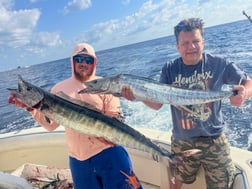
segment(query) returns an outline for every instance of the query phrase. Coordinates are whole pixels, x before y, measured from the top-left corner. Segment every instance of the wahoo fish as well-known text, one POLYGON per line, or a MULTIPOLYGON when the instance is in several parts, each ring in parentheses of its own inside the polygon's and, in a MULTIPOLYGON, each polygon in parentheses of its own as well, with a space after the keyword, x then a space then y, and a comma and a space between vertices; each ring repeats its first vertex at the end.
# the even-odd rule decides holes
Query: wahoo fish
POLYGON ((88 82, 85 82, 86 88, 78 92, 81 93, 90 93, 94 94, 98 93, 109 94, 113 94, 117 96, 121 96, 122 88, 126 86, 130 87, 136 99, 141 100, 150 101, 163 104, 170 104, 176 106, 182 106, 189 105, 202 104, 210 102, 222 100, 222 99, 231 97, 235 93, 232 91, 214 91, 192 90, 179 88, 171 86, 172 85, 163 84, 151 79, 128 74, 119 74, 119 75, 111 77, 93 80, 88 82))
POLYGON ((43 113, 46 117, 56 122, 65 127, 75 130, 79 132, 98 137, 102 137, 107 140, 115 144, 120 145, 152 154, 153 159, 158 161, 160 157, 165 157, 172 163, 177 163, 187 157, 199 152, 201 150, 195 149, 191 149, 183 152, 179 154, 173 154, 153 142, 147 137, 133 128, 129 126, 121 121, 115 118, 110 117, 94 109, 87 106, 76 104, 76 101, 73 102, 68 99, 53 94, 46 91, 41 88, 34 85, 24 80, 19 75, 18 85, 18 89, 7 89, 12 93, 13 93, 21 100, 27 105, 36 109, 43 113))

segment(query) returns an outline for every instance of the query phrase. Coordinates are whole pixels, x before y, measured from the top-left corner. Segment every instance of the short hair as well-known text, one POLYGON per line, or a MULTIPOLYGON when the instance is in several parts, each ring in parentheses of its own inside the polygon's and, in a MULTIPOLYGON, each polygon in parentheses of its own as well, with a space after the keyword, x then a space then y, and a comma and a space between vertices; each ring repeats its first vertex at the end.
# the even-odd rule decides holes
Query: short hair
POLYGON ((180 32, 182 31, 187 32, 191 32, 196 30, 199 29, 202 36, 203 38, 203 33, 204 31, 203 26, 204 24, 202 19, 198 18, 188 18, 190 19, 185 19, 179 22, 174 28, 174 32, 176 39, 177 44, 178 42, 178 37, 180 32))

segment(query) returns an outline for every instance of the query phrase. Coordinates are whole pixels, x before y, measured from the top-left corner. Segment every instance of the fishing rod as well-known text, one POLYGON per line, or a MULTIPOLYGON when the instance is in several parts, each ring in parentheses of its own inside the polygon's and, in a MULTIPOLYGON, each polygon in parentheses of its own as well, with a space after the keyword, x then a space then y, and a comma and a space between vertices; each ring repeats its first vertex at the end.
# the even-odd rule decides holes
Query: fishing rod
POLYGON ((252 20, 250 15, 249 17, 243 9, 243 13, 242 11, 243 15, 245 15, 248 19, 252 24, 252 20))

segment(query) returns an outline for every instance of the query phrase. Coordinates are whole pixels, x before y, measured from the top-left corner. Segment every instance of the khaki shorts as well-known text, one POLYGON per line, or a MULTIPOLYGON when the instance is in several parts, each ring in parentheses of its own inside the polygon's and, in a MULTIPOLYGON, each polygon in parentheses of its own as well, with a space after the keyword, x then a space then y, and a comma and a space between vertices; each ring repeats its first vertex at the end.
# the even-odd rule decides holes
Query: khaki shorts
POLYGON ((205 171, 205 175, 207 187, 207 189, 225 189, 229 188, 232 184, 234 178, 235 168, 230 156, 230 150, 229 145, 227 139, 224 134, 223 134, 218 137, 213 138, 209 137, 201 137, 192 141, 178 140, 172 138, 172 144, 171 148, 173 153, 178 153, 182 151, 195 148, 203 151, 191 157, 186 158, 182 165, 177 166, 173 166, 172 171, 173 176, 180 180, 184 183, 189 184, 193 183, 196 179, 197 174, 201 165, 202 165, 205 171))

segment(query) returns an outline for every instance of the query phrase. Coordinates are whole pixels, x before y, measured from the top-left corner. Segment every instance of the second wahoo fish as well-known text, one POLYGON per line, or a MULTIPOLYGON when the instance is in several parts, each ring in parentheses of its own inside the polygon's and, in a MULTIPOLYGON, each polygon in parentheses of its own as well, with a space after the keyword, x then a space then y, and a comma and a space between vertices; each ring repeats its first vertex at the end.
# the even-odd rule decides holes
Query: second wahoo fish
POLYGON ((154 80, 147 78, 137 76, 128 74, 121 74, 116 76, 94 80, 87 82, 85 82, 86 88, 78 92, 81 93, 96 93, 113 94, 119 96, 121 95, 122 88, 126 86, 130 87, 136 99, 150 101, 165 104, 170 104, 176 106, 192 105, 197 104, 202 104, 221 100, 225 98, 228 98, 234 95, 234 91, 212 91, 194 90, 177 88, 170 85, 160 83, 154 80))

